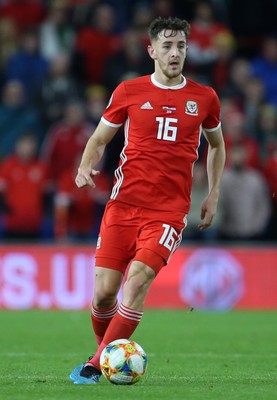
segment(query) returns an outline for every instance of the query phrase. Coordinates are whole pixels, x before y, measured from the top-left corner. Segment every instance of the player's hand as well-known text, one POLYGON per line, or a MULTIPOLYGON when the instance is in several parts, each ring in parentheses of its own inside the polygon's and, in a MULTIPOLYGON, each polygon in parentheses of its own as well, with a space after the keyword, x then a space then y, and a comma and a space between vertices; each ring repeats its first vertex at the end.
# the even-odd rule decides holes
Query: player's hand
POLYGON ((204 230, 208 228, 212 223, 212 221, 216 213, 218 198, 218 196, 214 196, 211 194, 206 197, 202 203, 201 208, 201 212, 200 217, 203 222, 198 225, 198 226, 200 230, 204 230))
POLYGON ((77 175, 75 179, 75 182, 78 188, 83 188, 81 187, 89 186, 93 188, 97 187, 96 186, 92 178, 92 177, 96 176, 100 174, 100 171, 95 170, 90 168, 82 168, 80 167, 79 166, 77 175))

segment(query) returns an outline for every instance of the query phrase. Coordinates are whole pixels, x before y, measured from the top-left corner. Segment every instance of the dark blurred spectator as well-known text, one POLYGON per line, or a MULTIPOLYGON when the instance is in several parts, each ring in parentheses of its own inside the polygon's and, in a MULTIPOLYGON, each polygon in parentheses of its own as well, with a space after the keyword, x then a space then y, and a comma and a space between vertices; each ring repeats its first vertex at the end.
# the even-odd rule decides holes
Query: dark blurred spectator
POLYGON ((227 30, 216 35, 214 39, 214 45, 217 53, 217 57, 214 64, 212 68, 212 72, 211 81, 213 88, 219 93, 227 86, 229 79, 230 71, 232 63, 234 59, 236 44, 233 36, 227 30))
POLYGON ((47 129, 55 122, 62 118, 65 104, 72 98, 78 98, 81 94, 81 89, 75 79, 70 72, 70 59, 68 55, 64 53, 60 53, 51 60, 48 74, 43 79, 38 89, 36 97, 36 105, 40 112, 42 122, 45 128, 47 129))
POLYGON ((108 88, 109 92, 111 93, 119 83, 125 80, 152 73, 153 68, 152 61, 146 51, 140 36, 140 32, 136 29, 130 28, 125 33, 123 39, 123 45, 121 49, 108 58, 105 64, 103 80, 104 85, 108 88))
POLYGON ((86 26, 88 26, 90 23, 91 18, 95 8, 101 1, 102 0, 70 0, 71 8, 70 15, 71 13, 71 20, 70 18, 73 28, 74 26, 75 31, 78 31, 86 26))
POLYGON ((247 167, 247 150, 243 144, 236 144, 229 149, 229 167, 224 171, 221 188, 221 197, 222 215, 219 228, 220 234, 220 238, 232 240, 242 240, 261 239, 265 238, 266 231, 271 213, 270 200, 268 188, 262 174, 258 171, 247 167))
POLYGON ((262 46, 262 54, 252 60, 251 65, 251 73, 255 76, 259 78, 263 82, 265 89, 265 101, 272 104, 277 105, 277 36, 269 36, 264 39, 262 46))
MULTIPOLYGON (((198 0, 184 0, 180 1, 176 0, 172 3, 174 3, 174 8, 178 17, 184 18, 190 21, 193 19, 195 11, 195 6, 198 0)), ((213 7, 214 16, 215 20, 229 26, 230 21, 229 20, 229 15, 228 11, 229 1, 223 0, 211 0, 210 2, 213 7)))
POLYGON ((216 240, 218 236, 218 225, 220 220, 221 214, 221 205, 220 201, 219 201, 216 215, 213 220, 212 226, 206 231, 201 231, 198 226, 201 222, 200 216, 201 206, 203 200, 207 195, 209 191, 208 184, 206 169, 203 163, 198 161, 194 164, 193 171, 193 177, 191 199, 191 207, 187 219, 188 223, 185 229, 184 234, 184 240, 188 239, 193 240, 202 240, 207 241, 216 240))
POLYGON ((202 0, 195 3, 194 15, 191 21, 191 30, 188 45, 189 45, 187 57, 188 67, 195 73, 201 76, 198 78, 209 83, 211 82, 212 69, 214 64, 218 58, 218 49, 216 43, 216 38, 224 33, 234 40, 231 31, 223 24, 216 21, 212 2, 208 0, 202 0))
POLYGON ((68 18, 69 4, 68 0, 54 0, 50 3, 47 19, 41 24, 39 33, 40 39, 40 49, 42 54, 46 59, 51 60, 57 56, 61 53, 66 53, 70 56, 72 54, 75 38, 75 33, 69 23, 68 18))
POLYGON ((101 85, 92 85, 87 88, 86 93, 86 114, 89 122, 90 122, 95 126, 98 124, 107 105, 108 101, 108 92, 105 86, 101 85))
POLYGON ((139 2, 133 6, 130 27, 131 28, 135 29, 139 34, 142 42, 146 50, 148 44, 150 44, 148 33, 148 29, 151 22, 156 16, 153 9, 148 3, 144 2, 139 2))
MULTIPOLYGON (((270 239, 277 239, 277 180, 277 129, 275 132, 275 137, 268 141, 267 146, 267 150, 268 152, 264 164, 264 173, 270 190, 270 194, 272 205, 273 210, 272 217, 270 221, 269 230, 268 235, 270 239)), ((276 120, 276 113, 275 118, 276 120)))
POLYGON ((114 32, 119 33, 124 32, 129 22, 129 10, 130 6, 134 4, 135 0, 132 1, 132 2, 124 0, 110 0, 106 1, 100 0, 68 0, 71 5, 70 20, 73 27, 75 31, 78 31, 86 26, 90 25, 92 17, 98 5, 102 3, 107 3, 113 7, 116 14, 116 20, 114 26, 114 32))
POLYGON ((152 6, 154 15, 157 16, 159 16, 163 18, 174 17, 175 15, 175 8, 174 1, 170 0, 153 0, 153 4, 152 6))
POLYGON ((229 152, 234 145, 243 145, 245 149, 245 162, 247 167, 258 169, 261 167, 260 152, 260 148, 258 143, 256 139, 248 135, 248 133, 246 130, 246 119, 245 114, 238 111, 231 111, 222 116, 222 123, 224 132, 226 151, 226 166, 230 165, 231 159, 229 152))
POLYGON ((251 74, 250 73, 250 64, 248 60, 244 58, 235 57, 232 61, 229 70, 229 77, 228 81, 225 86, 219 90, 219 94, 221 98, 226 97, 232 98, 235 102, 238 108, 242 111, 244 104, 244 98, 245 94, 244 94, 246 82, 250 79, 251 74))
POLYGON ((74 66, 75 71, 80 80, 84 80, 90 84, 101 84, 103 79, 103 67, 108 57, 113 53, 118 50, 121 44, 121 40, 118 35, 114 34, 113 30, 115 23, 116 14, 114 8, 107 3, 100 3, 96 8, 91 21, 91 25, 83 28, 79 32, 76 39, 76 50, 74 66))
POLYGON ((0 86, 4 81, 6 73, 6 67, 8 59, 16 52, 18 44, 17 34, 16 29, 14 23, 11 19, 7 18, 0 18, 0 86))
POLYGON ((65 171, 60 177, 57 183, 57 188, 54 203, 54 225, 55 237, 60 240, 73 239, 82 239, 95 238, 98 234, 100 221, 103 210, 111 189, 111 183, 103 170, 100 175, 96 177, 95 181, 96 185, 95 189, 87 187, 82 190, 77 189, 75 182, 76 171, 80 161, 78 156, 78 162, 71 168, 65 171))
POLYGON ((41 129, 37 111, 28 105, 26 105, 24 93, 24 89, 21 82, 17 81, 7 81, 2 92, 2 100, 0 106, 0 158, 9 154, 13 151, 15 142, 20 135, 27 131, 37 132, 38 137, 41 133, 41 129))
POLYGON ((34 134, 27 133, 17 138, 14 155, 13 154, 4 159, 0 165, 0 191, 3 198, 4 209, 3 213, 4 229, 4 239, 34 239, 40 237, 44 215, 44 194, 46 194, 48 183, 48 177, 46 165, 37 159, 37 141, 34 134))
POLYGON ((28 30, 21 35, 19 49, 12 55, 8 61, 6 70, 7 80, 18 80, 22 82, 25 90, 26 99, 29 101, 33 100, 33 97, 38 86, 48 71, 48 62, 40 53, 38 45, 38 35, 36 30, 28 30))
POLYGON ((261 145, 263 143, 260 141, 258 125, 260 110, 264 102, 264 86, 261 80, 255 77, 251 77, 246 80, 243 90, 244 92, 244 99, 243 110, 245 114, 246 119, 245 123, 245 127, 248 134, 258 140, 261 145))
POLYGON ((60 178, 64 172, 70 170, 75 164, 75 159, 84 149, 87 141, 91 135, 95 127, 87 122, 83 103, 78 100, 72 100, 65 106, 63 119, 52 126, 47 133, 45 140, 42 147, 42 156, 48 165, 49 167, 51 179, 56 183, 60 178))
POLYGON ((223 121, 223 125, 224 123, 225 116, 227 116, 231 113, 236 112, 242 112, 240 106, 239 108, 235 97, 231 96, 226 96, 228 97, 223 96, 220 98, 221 112, 221 118, 223 121))
POLYGON ((259 134, 259 140, 261 144, 260 152, 263 159, 265 159, 275 151, 275 147, 277 139, 277 108, 272 105, 268 104, 264 104, 259 111, 259 118, 257 123, 259 134))
POLYGON ((36 27, 42 22, 45 16, 46 12, 43 0, 2 0, 0 6, 0 13, 1 17, 11 18, 14 22, 18 30, 22 32, 29 28, 36 27))

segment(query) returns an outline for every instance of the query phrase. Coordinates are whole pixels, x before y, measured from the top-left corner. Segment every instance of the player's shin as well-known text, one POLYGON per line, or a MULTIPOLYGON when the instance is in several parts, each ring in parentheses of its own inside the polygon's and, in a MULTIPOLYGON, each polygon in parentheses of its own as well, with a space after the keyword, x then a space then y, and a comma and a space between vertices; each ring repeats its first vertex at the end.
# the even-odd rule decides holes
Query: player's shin
POLYGON ((125 306, 122 303, 118 310, 109 324, 105 334, 101 343, 98 348, 97 352, 95 354, 87 364, 88 365, 90 364, 99 369, 99 362, 101 354, 104 348, 111 342, 117 339, 125 338, 129 339, 139 324, 143 314, 143 312, 137 311, 125 306))

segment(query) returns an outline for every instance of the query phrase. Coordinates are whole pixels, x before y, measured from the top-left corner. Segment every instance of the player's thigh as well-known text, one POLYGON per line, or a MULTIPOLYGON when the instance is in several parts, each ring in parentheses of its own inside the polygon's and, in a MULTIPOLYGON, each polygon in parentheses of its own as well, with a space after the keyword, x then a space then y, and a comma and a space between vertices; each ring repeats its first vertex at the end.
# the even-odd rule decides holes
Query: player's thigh
POLYGON ((142 252, 144 249, 150 252, 147 256, 146 251, 144 258, 148 259, 152 257, 156 259, 156 263, 158 263, 157 255, 161 257, 166 265, 171 256, 180 244, 182 239, 182 233, 186 223, 186 218, 183 214, 178 212, 165 213, 154 213, 156 212, 150 214, 145 216, 146 223, 141 231, 137 242, 136 255, 142 252))
POLYGON ((96 252, 96 265, 110 269, 113 269, 124 273, 128 265, 135 253, 136 239, 139 227, 139 219, 135 214, 132 206, 127 206, 117 202, 112 203, 108 203, 102 221, 99 234, 96 252))

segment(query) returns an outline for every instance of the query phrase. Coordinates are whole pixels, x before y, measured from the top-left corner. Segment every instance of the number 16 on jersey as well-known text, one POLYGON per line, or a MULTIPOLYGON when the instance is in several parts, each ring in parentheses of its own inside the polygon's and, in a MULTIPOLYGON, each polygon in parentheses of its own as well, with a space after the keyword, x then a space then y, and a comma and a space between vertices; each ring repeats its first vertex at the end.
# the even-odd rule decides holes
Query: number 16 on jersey
POLYGON ((166 117, 167 118, 161 117, 156 117, 156 121, 158 122, 158 126, 157 139, 161 140, 172 141, 176 141, 177 133, 177 126, 173 125, 178 123, 178 119, 174 118, 170 118, 166 117))

